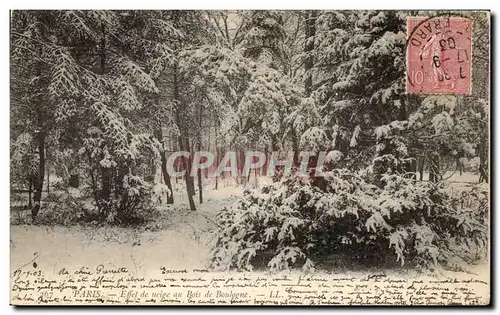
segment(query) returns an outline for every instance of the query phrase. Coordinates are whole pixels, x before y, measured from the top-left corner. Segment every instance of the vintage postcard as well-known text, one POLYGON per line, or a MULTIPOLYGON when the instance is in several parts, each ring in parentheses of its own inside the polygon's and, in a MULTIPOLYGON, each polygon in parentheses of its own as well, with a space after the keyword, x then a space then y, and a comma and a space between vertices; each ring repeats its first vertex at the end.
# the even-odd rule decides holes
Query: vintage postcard
POLYGON ((491 297, 490 148, 490 11, 402 11, 244 10, 230 11, 198 10, 12 10, 10 18, 10 304, 14 305, 403 305, 489 305, 491 297))

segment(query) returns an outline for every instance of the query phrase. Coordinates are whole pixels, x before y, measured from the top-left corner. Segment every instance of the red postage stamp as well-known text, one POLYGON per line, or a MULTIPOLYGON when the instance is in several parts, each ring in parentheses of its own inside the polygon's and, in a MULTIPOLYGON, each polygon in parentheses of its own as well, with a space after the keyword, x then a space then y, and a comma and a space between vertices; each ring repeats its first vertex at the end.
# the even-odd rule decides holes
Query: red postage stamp
POLYGON ((472 23, 470 19, 460 17, 439 16, 431 18, 417 17, 409 17, 407 21, 408 31, 407 60, 407 89, 408 93, 431 94, 449 94, 470 95, 471 91, 472 41, 472 23))

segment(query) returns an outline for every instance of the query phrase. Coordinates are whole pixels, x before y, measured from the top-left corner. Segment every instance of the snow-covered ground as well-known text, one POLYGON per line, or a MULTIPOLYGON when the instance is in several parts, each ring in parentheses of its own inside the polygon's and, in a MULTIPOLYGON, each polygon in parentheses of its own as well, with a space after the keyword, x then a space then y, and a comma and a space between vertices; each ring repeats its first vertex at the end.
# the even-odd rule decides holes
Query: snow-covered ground
MULTIPOLYGON (((174 186, 174 197, 175 203, 171 205, 164 205, 161 210, 162 214, 157 225, 152 225, 135 229, 115 227, 99 227, 84 225, 66 227, 56 226, 11 225, 11 268, 15 270, 35 255, 41 255, 37 260, 42 268, 44 263, 53 270, 62 265, 77 265, 79 261, 89 264, 107 262, 112 263, 121 263, 127 261, 131 263, 131 270, 146 269, 153 266, 157 269, 160 265, 170 268, 206 268, 209 261, 209 254, 215 225, 214 221, 216 213, 224 207, 232 204, 242 193, 242 189, 227 182, 221 182, 217 190, 213 190, 212 182, 206 186, 204 192, 204 201, 201 205, 196 198, 197 211, 191 212, 188 207, 187 195, 181 185, 174 186)), ((30 215, 26 210, 24 215, 30 215)))
MULTIPOLYGON (((111 264, 121 265, 126 264, 131 270, 142 271, 161 266, 168 268, 205 268, 209 265, 210 251, 214 240, 215 216, 218 211, 236 201, 242 194, 243 189, 236 186, 230 179, 219 183, 218 189, 214 191, 214 182, 207 182, 204 188, 204 202, 200 205, 196 197, 197 211, 190 211, 185 191, 181 184, 175 185, 175 203, 171 205, 164 205, 161 210, 163 213, 158 224, 139 228, 101 227, 82 225, 68 227, 58 226, 11 225, 11 269, 14 270, 38 255, 37 261, 40 268, 53 271, 65 265, 77 265, 81 262, 92 266, 106 261, 111 264)), ((461 176, 457 174, 452 177, 454 182, 468 183, 477 182, 478 176, 467 174, 461 176)), ((265 179, 259 178, 259 185, 265 184, 265 179)))

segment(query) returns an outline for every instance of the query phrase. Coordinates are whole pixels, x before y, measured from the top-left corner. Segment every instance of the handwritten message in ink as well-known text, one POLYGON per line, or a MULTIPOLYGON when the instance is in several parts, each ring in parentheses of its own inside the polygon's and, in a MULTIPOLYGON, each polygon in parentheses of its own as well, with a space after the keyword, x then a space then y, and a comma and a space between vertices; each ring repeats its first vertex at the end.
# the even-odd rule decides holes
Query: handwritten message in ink
POLYGON ((489 303, 489 284, 485 281, 471 278, 448 278, 438 279, 430 277, 425 279, 411 280, 379 274, 361 277, 352 276, 303 274, 299 275, 285 274, 273 275, 237 273, 213 273, 206 270, 172 270, 161 266, 154 275, 140 276, 133 274, 125 267, 109 267, 102 264, 95 266, 81 266, 77 268, 61 268, 50 274, 31 266, 16 270, 11 275, 11 300, 13 305, 68 304, 113 304, 120 305, 143 304, 161 304, 168 305, 183 304, 222 305, 247 304, 254 305, 483 305, 489 303))

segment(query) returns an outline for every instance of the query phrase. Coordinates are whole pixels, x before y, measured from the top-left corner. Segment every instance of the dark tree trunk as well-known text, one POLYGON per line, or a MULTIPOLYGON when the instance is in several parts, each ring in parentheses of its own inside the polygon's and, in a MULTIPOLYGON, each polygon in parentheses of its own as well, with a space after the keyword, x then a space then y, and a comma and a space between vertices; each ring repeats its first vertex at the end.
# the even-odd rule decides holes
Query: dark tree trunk
MULTIPOLYGON (((155 183, 157 168, 155 159, 151 158, 149 164, 150 162, 150 169, 149 174, 145 174, 145 178, 152 184, 154 184, 155 183)), ((160 180, 163 185, 163 179, 160 179, 160 180)))
MULTIPOLYGON (((482 182, 485 181, 487 184, 489 181, 488 159, 487 157, 488 155, 488 151, 487 139, 488 133, 486 133, 482 135, 481 136, 479 147, 479 155, 480 163, 479 167, 480 175, 480 180, 478 181, 482 182)), ((482 116, 483 120, 485 118, 483 114, 482 116)))
POLYGON ((28 209, 32 210, 32 192, 33 182, 33 178, 30 174, 29 181, 28 198, 29 198, 28 203, 28 209))
POLYGON ((162 132, 161 127, 160 127, 155 130, 155 135, 157 139, 162 145, 162 149, 160 153, 161 163, 161 168, 163 180, 165 184, 168 187, 169 191, 169 195, 167 198, 167 204, 173 204, 174 202, 173 189, 172 190, 171 178, 169 174, 168 175, 167 165, 167 161, 166 154, 164 146, 163 136, 162 132))
POLYGON ((411 173, 410 178, 414 179, 415 181, 417 178, 417 174, 416 176, 417 170, 417 160, 413 158, 409 160, 407 168, 407 172, 411 173))
POLYGON ((218 177, 219 179, 218 172, 219 160, 220 148, 218 147, 217 136, 217 132, 219 125, 217 117, 215 117, 215 138, 214 138, 216 154, 215 159, 216 164, 215 171, 215 190, 219 189, 218 188, 218 177))
POLYGON ((440 157, 438 153, 433 153, 431 157, 430 166, 429 180, 432 182, 438 182, 440 179, 440 157))
POLYGON ((103 200, 109 200, 111 193, 111 172, 110 168, 102 167, 101 172, 101 183, 102 185, 100 199, 103 200))
POLYGON ((292 134, 291 141, 292 139, 293 157, 293 165, 294 167, 298 167, 299 165, 299 141, 298 137, 295 132, 295 130, 292 130, 292 134))
POLYGON ((115 177, 115 194, 116 198, 119 198, 123 193, 124 188, 123 187, 123 181, 125 177, 129 171, 129 168, 125 165, 120 165, 115 175, 115 171, 112 172, 115 177))
MULTIPOLYGON (((203 203, 203 194, 202 179, 202 175, 201 170, 199 167, 197 171, 198 188, 199 196, 199 200, 200 204, 203 203)), ((198 144, 198 151, 201 151, 201 139, 199 139, 198 144)))
MULTIPOLYGON (((189 142, 188 124, 187 113, 186 104, 182 102, 180 91, 179 89, 180 85, 179 71, 177 61, 175 61, 172 70, 172 77, 173 97, 176 107, 175 115, 177 127, 178 127, 180 134, 178 138, 179 148, 182 151, 186 151, 191 153, 189 142)), ((185 170, 185 177, 186 187, 190 209, 190 210, 195 212, 196 208, 193 197, 195 194, 194 182, 193 177, 190 176, 191 164, 191 158, 181 157, 182 164, 185 170)), ((180 11, 172 11, 172 24, 177 25, 182 17, 180 11)), ((180 49, 182 45, 178 42, 174 42, 173 47, 174 51, 180 49)))
POLYGON ((464 166, 462 162, 461 163, 460 158, 457 158, 456 161, 457 168, 459 172, 460 176, 461 175, 463 174, 463 170, 464 166))
POLYGON ((220 151, 216 143, 216 155, 215 159, 216 163, 215 176, 215 188, 213 189, 217 190, 218 188, 218 179, 219 177, 217 171, 218 173, 219 157, 219 151, 220 151))
MULTIPOLYGON (((32 219, 34 220, 38 214, 40 209, 42 192, 45 173, 45 132, 43 124, 44 120, 42 108, 43 101, 41 95, 37 99, 36 109, 37 117, 37 128, 35 132, 37 141, 38 149, 39 164, 38 173, 34 178, 34 195, 33 206, 31 210, 32 219)), ((40 64, 37 70, 37 74, 40 78, 42 74, 42 65, 40 64)), ((42 52, 40 47, 39 53, 41 54, 42 52)))
POLYGON ((168 174, 167 167, 167 160, 166 155, 164 150, 162 150, 161 155, 161 167, 163 179, 168 188, 170 192, 170 193, 167 199, 167 204, 173 204, 174 202, 173 188, 172 187, 170 175, 168 174))
POLYGON ((238 167, 238 171, 240 180, 240 184, 245 185, 247 181, 245 180, 247 179, 243 171, 244 170, 245 156, 244 150, 242 148, 237 151, 239 151, 238 164, 237 162, 238 167))
MULTIPOLYGON (((177 125, 180 131, 179 140, 179 147, 181 151, 191 152, 189 142, 189 137, 187 127, 186 129, 187 120, 185 116, 187 115, 186 110, 182 107, 186 104, 183 104, 180 98, 179 86, 178 77, 178 69, 176 63, 173 68, 173 85, 174 99, 177 103, 177 107, 176 114, 177 125)), ((182 161, 185 171, 185 177, 186 187, 190 209, 191 211, 196 211, 195 203, 193 197, 195 194, 194 182, 193 178, 190 173, 191 169, 191 158, 181 157, 182 161)))
MULTIPOLYGON (((182 161, 185 171, 185 177, 186 187, 190 209, 191 211, 196 211, 195 203, 193 197, 195 194, 194 182, 193 178, 190 173, 192 165, 190 157, 186 157, 181 157, 182 161)), ((179 141, 181 151, 185 151, 190 152, 189 140, 188 140, 186 135, 181 135, 179 141)))
POLYGON ((423 180, 423 176, 425 165, 425 154, 421 156, 419 163, 419 171, 420 179, 418 180, 422 181, 423 180))
POLYGON ((47 189, 47 194, 51 193, 50 192, 50 170, 48 166, 47 167, 47 187, 46 185, 47 189))
POLYGON ((125 177, 130 171, 127 164, 123 164, 118 167, 117 172, 113 169, 112 173, 115 181, 114 189, 115 187, 115 195, 118 200, 120 200, 120 205, 118 210, 121 215, 125 215, 124 211, 129 211, 127 204, 129 200, 129 196, 128 191, 124 189, 123 185, 123 181, 125 177))
POLYGON ((267 176, 267 174, 269 162, 268 146, 266 144, 265 151, 265 156, 266 160, 262 168, 262 174, 263 176, 267 176))
POLYGON ((312 75, 312 70, 314 66, 314 59, 312 53, 314 50, 314 39, 316 31, 316 11, 312 10, 306 12, 305 31, 305 51, 306 55, 304 65, 304 69, 306 74, 305 85, 305 93, 306 97, 310 96, 312 89, 312 84, 313 80, 312 75))
MULTIPOLYGON (((201 133, 202 131, 203 108, 200 103, 198 103, 198 121, 199 127, 197 139, 197 149, 199 153, 201 151, 202 141, 201 133)), ((197 172, 198 190, 199 196, 199 200, 200 204, 203 203, 203 195, 202 176, 202 172, 200 168, 198 168, 197 172)))
POLYGON ((43 187, 44 178, 45 170, 45 137, 44 133, 42 129, 42 120, 40 113, 38 128, 39 128, 37 137, 38 139, 38 146, 39 166, 38 173, 35 178, 34 189, 34 205, 32 209, 32 218, 35 219, 40 209, 41 199, 43 187))
MULTIPOLYGON (((110 168, 102 167, 101 172, 101 185, 102 183, 100 199, 106 201, 110 200, 111 190, 111 181, 112 177, 110 168)), ((101 33, 100 48, 100 70, 101 74, 105 74, 106 68, 106 42, 105 35, 106 33, 104 24, 101 24, 101 29, 102 35, 101 33)))
MULTIPOLYGON (((206 147, 207 152, 211 152, 211 129, 212 128, 208 127, 208 132, 207 149, 206 147)), ((204 175, 205 179, 208 179, 210 166, 204 169, 204 175)), ((201 142, 201 139, 200 140, 201 142)))

